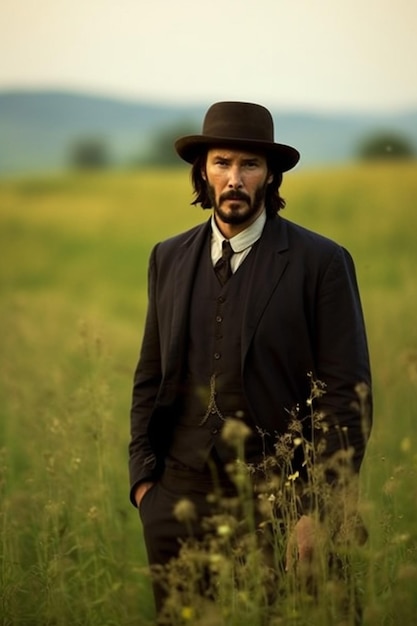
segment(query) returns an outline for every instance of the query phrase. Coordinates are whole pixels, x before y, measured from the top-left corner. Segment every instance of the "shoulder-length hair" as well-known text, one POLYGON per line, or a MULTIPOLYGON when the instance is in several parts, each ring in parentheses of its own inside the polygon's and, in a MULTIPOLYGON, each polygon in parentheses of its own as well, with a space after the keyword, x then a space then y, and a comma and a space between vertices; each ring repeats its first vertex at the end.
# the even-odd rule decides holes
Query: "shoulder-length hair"
MULTIPOLYGON (((193 191, 195 198, 191 204, 196 205, 200 204, 203 209, 208 209, 212 208, 212 202, 207 187, 207 181, 202 177, 202 172, 205 168, 206 164, 207 153, 204 152, 196 158, 192 166, 191 173, 191 178, 193 187, 193 191)), ((282 209, 286 206, 286 201, 279 195, 279 190, 283 177, 282 172, 279 171, 273 161, 269 160, 267 156, 267 162, 269 173, 273 174, 273 180, 267 187, 265 197, 265 204, 267 217, 273 217, 282 209)))

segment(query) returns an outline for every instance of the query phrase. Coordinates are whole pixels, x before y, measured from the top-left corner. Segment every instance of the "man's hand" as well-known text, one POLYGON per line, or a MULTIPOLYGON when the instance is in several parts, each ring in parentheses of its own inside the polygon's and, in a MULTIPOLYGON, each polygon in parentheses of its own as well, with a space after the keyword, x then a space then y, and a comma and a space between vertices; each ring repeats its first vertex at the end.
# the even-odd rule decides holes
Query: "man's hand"
POLYGON ((154 484, 153 482, 142 482, 138 487, 135 492, 135 499, 137 507, 139 508, 141 500, 145 494, 154 484))
POLYGON ((321 550, 323 538, 323 532, 319 525, 318 521, 312 516, 303 515, 296 524, 289 538, 286 553, 286 571, 290 571, 294 570, 296 563, 300 564, 302 568, 309 565, 313 558, 314 552, 321 550))

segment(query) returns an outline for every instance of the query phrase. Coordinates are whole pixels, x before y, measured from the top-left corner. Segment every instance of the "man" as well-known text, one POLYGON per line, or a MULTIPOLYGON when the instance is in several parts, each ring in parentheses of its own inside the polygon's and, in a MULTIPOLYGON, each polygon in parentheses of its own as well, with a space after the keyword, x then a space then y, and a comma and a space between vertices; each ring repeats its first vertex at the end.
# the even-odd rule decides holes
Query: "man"
MULTIPOLYGON (((330 459, 342 449, 349 449, 353 472, 359 471, 370 427, 364 427, 356 389, 370 389, 370 374, 366 336, 353 263, 347 251, 332 241, 283 219, 277 212, 286 205, 278 193, 283 173, 296 166, 300 154, 292 147, 275 142, 272 116, 266 108, 252 103, 222 102, 214 104, 206 113, 202 134, 179 138, 175 145, 179 156, 191 165, 196 204, 213 210, 208 222, 157 245, 151 255, 149 269, 149 305, 139 362, 135 374, 131 419, 130 471, 132 503, 140 509, 150 565, 164 565, 179 553, 180 541, 186 538, 191 529, 174 516, 175 505, 186 496, 195 505, 194 536, 202 534, 200 521, 214 511, 206 494, 213 490, 214 476, 227 490, 230 486, 226 469, 235 453, 222 438, 222 429, 229 415, 238 418, 253 434, 246 440, 245 460, 256 466, 266 453, 274 455, 274 440, 286 434, 296 406, 302 423, 311 400, 311 381, 323 381, 326 391, 315 395, 315 410, 326 419, 325 445, 313 458, 330 459)), ((303 506, 290 543, 295 545, 298 560, 310 559, 315 541, 313 503, 300 499, 303 506)), ((294 458, 293 470, 302 473, 304 460, 294 458)), ((163 605, 163 592, 155 586, 157 608, 163 605)), ((370 396, 364 399, 366 418, 370 418, 370 396)), ((308 426, 301 435, 313 441, 308 426)))

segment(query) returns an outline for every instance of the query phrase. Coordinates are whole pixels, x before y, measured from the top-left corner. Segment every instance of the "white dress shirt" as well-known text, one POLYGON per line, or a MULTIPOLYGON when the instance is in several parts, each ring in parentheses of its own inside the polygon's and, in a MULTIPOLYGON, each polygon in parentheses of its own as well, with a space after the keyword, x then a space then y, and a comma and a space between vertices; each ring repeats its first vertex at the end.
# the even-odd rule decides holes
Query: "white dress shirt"
MULTIPOLYGON (((231 268, 233 273, 235 272, 249 253, 252 247, 261 236, 266 220, 266 214, 264 210, 251 225, 230 239, 229 241, 234 253, 231 259, 231 268)), ((211 245, 211 257, 214 266, 222 255, 222 242, 226 239, 222 234, 217 226, 213 215, 211 219, 212 234, 211 245)))

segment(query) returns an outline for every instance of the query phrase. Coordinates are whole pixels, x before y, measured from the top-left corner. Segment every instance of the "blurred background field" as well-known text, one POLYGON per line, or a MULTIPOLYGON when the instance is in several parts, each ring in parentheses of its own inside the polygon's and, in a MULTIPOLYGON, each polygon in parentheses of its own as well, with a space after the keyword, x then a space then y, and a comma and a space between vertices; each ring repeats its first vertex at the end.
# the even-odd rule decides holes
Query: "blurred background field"
MULTIPOLYGON (((0 612, 2 625, 121 625, 151 623, 153 614, 138 516, 128 501, 127 452, 131 382, 139 348, 146 305, 147 258, 154 243, 208 218, 208 213, 190 206, 191 196, 187 170, 156 169, 133 172, 94 171, 2 181, 0 188, 1 291, 0 450, 0 612)), ((282 192, 288 203, 283 216, 337 240, 351 251, 356 262, 370 344, 375 390, 375 424, 362 475, 361 505, 371 538, 364 550, 369 573, 365 580, 366 624, 412 624, 417 610, 417 533, 414 520, 417 503, 417 435, 414 427, 417 384, 417 268, 416 161, 365 164, 296 172, 285 176, 282 192)))

